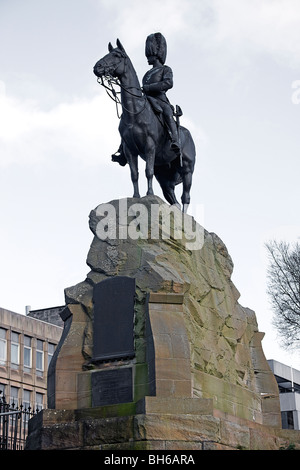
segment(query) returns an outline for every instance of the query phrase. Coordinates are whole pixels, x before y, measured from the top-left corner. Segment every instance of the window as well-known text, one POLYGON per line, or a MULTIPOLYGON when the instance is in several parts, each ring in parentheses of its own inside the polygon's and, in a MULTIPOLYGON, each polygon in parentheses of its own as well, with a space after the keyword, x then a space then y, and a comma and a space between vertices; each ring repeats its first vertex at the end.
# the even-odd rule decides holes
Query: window
POLYGON ((7 356, 6 357, 7 351, 6 332, 7 331, 3 328, 0 328, 0 365, 5 365, 7 356))
POLYGON ((28 428, 28 422, 30 418, 30 413, 29 415, 31 408, 31 391, 23 389, 23 409, 25 412, 27 411, 28 413, 23 413, 22 418, 23 418, 23 422, 24 430, 27 430, 28 428))
POLYGON ((38 392, 36 392, 36 410, 39 411, 43 409, 43 394, 38 392))
POLYGON ((42 375, 44 370, 44 358, 43 345, 43 341, 37 339, 36 356, 36 365, 37 375, 42 375))
POLYGON ((18 368, 19 364, 19 355, 20 357, 19 350, 19 334, 14 332, 12 332, 11 335, 11 367, 14 368, 18 368))
POLYGON ((285 429, 294 429, 294 422, 293 415, 293 411, 283 411, 285 412, 281 412, 282 422, 282 428, 285 429))
POLYGON ((5 399, 5 384, 0 383, 0 404, 1 402, 1 401, 5 399))
POLYGON ((10 389, 10 404, 12 405, 14 404, 16 408, 18 405, 18 397, 19 389, 17 387, 11 386, 10 389))
POLYGON ((23 393, 23 403, 22 403, 25 410, 29 410, 28 409, 30 405, 31 399, 31 392, 29 390, 25 390, 24 388, 23 393))
POLYGON ((48 368, 49 366, 49 365, 53 356, 55 349, 56 345, 51 343, 48 343, 48 368))
POLYGON ((24 335, 24 371, 29 372, 32 366, 32 354, 31 341, 32 341, 31 337, 24 335))
MULTIPOLYGON (((19 388, 12 386, 10 388, 10 406, 14 408, 14 409, 18 409, 19 401, 18 399, 19 395, 19 388)), ((15 418, 16 416, 11 415, 9 420, 10 426, 10 432, 12 433, 14 428, 15 420, 15 418)))

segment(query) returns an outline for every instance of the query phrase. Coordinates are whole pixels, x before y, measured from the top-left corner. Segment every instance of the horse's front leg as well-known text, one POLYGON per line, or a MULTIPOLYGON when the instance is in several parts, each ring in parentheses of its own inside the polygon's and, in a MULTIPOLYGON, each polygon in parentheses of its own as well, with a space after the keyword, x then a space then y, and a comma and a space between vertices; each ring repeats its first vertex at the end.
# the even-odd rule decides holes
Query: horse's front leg
POLYGON ((140 198, 139 187, 138 180, 139 176, 138 167, 138 155, 133 155, 130 150, 126 146, 124 150, 125 152, 126 158, 128 162, 130 168, 131 178, 133 184, 134 192, 133 197, 140 198))
POLYGON ((153 178, 154 172, 155 152, 155 145, 152 139, 150 143, 149 141, 148 148, 146 154, 146 167, 145 172, 147 180, 148 186, 147 195, 152 195, 154 194, 153 189, 153 178))

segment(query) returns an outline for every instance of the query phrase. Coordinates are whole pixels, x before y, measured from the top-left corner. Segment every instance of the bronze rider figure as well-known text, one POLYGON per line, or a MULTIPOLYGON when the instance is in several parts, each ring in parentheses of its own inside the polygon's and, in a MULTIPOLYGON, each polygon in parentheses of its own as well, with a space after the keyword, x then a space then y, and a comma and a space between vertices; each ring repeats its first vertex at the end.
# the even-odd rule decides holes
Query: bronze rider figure
MULTIPOLYGON (((161 33, 153 33, 148 36, 146 40, 145 50, 145 54, 148 60, 148 64, 153 66, 144 76, 142 83, 144 92, 156 113, 161 113, 168 130, 171 141, 170 147, 176 154, 180 155, 180 149, 177 126, 173 116, 174 110, 165 93, 173 87, 173 73, 171 68, 165 64, 167 52, 167 45, 166 40, 161 33)), ((122 142, 116 154, 112 155, 112 160, 119 162, 123 167, 127 162, 122 150, 122 142)))

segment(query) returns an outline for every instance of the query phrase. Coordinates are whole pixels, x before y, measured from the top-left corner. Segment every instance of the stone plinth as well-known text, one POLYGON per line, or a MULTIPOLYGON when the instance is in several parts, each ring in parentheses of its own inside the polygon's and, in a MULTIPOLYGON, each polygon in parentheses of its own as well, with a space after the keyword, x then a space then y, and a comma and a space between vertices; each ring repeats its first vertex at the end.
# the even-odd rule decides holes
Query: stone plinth
POLYGON ((135 404, 112 405, 104 407, 74 410, 44 410, 29 421, 29 435, 26 446, 28 450, 160 450, 276 450, 281 448, 286 449, 291 444, 300 450, 300 431, 289 431, 259 424, 227 415, 221 416, 219 411, 213 409, 213 400, 209 399, 189 398, 168 398, 146 397, 135 404))
POLYGON ((50 368, 49 383, 49 408, 32 421, 28 442, 28 447, 55 448, 131 448, 160 449, 217 448, 221 447, 264 448, 257 435, 269 436, 270 446, 278 447, 281 424, 277 383, 264 356, 261 344, 263 333, 258 331, 255 312, 238 304, 239 294, 231 279, 233 264, 224 244, 215 234, 207 232, 191 218, 173 207, 171 217, 169 207, 157 197, 148 197, 140 199, 126 199, 99 206, 90 215, 90 228, 95 235, 86 260, 91 269, 85 281, 66 289, 65 331, 50 368), (116 316, 114 338, 122 337, 121 319, 127 334, 133 337, 133 343, 124 341, 123 352, 118 351, 117 340, 112 338, 112 351, 99 323, 107 291, 111 292, 117 307, 111 314, 116 316), (126 279, 134 280, 135 292, 127 294, 122 288, 114 290, 113 285, 127 285, 126 279), (59 444, 59 433, 72 436, 59 444), (160 212, 164 214, 153 224, 153 217, 160 212), (93 345, 102 334, 103 344, 93 345), (95 291, 103 292, 95 303, 95 291), (100 334, 93 334, 96 323, 100 334))

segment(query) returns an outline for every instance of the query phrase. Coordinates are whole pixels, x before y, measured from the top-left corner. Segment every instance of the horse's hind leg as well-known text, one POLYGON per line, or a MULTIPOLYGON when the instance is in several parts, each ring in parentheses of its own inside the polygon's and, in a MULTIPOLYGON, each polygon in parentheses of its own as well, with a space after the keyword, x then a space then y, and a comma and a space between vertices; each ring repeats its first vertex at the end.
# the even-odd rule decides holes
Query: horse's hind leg
POLYGON ((180 205, 176 198, 175 193, 175 187, 176 181, 175 183, 176 178, 175 177, 174 170, 168 166, 155 167, 155 176, 162 190, 164 196, 167 202, 171 205, 175 205, 180 208, 180 205))
POLYGON ((183 208, 182 209, 184 213, 186 213, 190 202, 190 193, 192 182, 192 173, 190 170, 189 172, 185 172, 182 174, 182 178, 183 190, 181 199, 183 208))
POLYGON ((188 130, 184 128, 181 128, 181 135, 183 143, 182 152, 182 165, 179 170, 182 180, 183 190, 181 199, 183 207, 182 210, 186 214, 188 206, 190 202, 190 193, 192 182, 192 178, 194 170, 195 160, 196 155, 195 146, 192 138, 188 130))
POLYGON ((180 205, 176 198, 175 193, 175 184, 174 182, 169 180, 165 180, 164 178, 159 178, 158 180, 162 190, 165 198, 170 205, 176 205, 180 209, 180 205))
POLYGON ((171 205, 175 205, 180 208, 180 205, 176 198, 174 188, 175 190, 175 186, 173 183, 169 182, 165 183, 167 184, 161 186, 165 198, 171 205))

